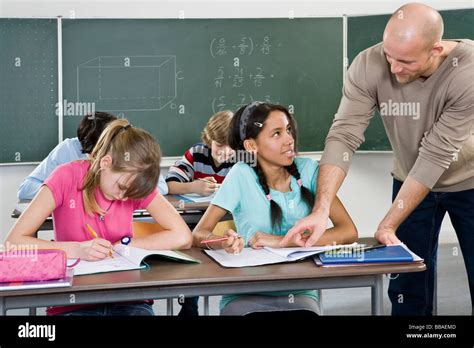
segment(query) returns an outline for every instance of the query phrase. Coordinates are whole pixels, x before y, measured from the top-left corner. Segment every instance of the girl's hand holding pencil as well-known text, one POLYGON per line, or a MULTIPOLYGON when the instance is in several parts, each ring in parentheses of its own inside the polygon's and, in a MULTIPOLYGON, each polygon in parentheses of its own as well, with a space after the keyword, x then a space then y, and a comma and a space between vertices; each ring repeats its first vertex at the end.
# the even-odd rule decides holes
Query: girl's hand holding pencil
POLYGON ((98 237, 97 233, 94 231, 90 225, 86 224, 86 229, 93 239, 86 241, 78 243, 78 255, 82 260, 91 261, 96 261, 104 259, 109 256, 113 258, 112 249, 113 247, 111 242, 107 240, 98 237))
POLYGON ((230 229, 225 232, 224 237, 220 238, 216 238, 210 239, 206 238, 206 240, 201 241, 201 244, 204 244, 211 248, 210 244, 215 243, 221 243, 221 246, 226 252, 234 254, 238 254, 243 250, 244 244, 243 238, 239 235, 234 231, 234 230, 230 229))

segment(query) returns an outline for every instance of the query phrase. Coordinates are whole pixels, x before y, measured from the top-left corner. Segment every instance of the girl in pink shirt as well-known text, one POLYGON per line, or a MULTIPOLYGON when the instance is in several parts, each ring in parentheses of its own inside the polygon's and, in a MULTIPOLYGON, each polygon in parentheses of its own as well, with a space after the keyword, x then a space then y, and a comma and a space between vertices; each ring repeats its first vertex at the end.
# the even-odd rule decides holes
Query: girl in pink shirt
MULTIPOLYGON (((152 136, 146 131, 132 127, 127 120, 121 119, 110 123, 100 137, 91 155, 91 159, 71 162, 57 167, 47 179, 37 195, 12 228, 7 238, 8 243, 21 247, 21 245, 36 246, 41 249, 63 249, 69 258, 78 258, 89 261, 101 260, 109 256, 112 246, 126 236, 131 237, 131 246, 147 249, 189 249, 193 240, 188 226, 168 201, 156 189, 159 177, 161 156, 159 146, 152 136), (163 227, 163 231, 148 236, 133 238, 132 224, 133 212, 137 209, 147 209, 153 218, 163 227), (53 216, 55 241, 40 240, 36 236, 36 231, 51 213, 53 216), (93 238, 87 228, 88 223, 96 232, 99 238, 93 238)), ((94 315, 109 314, 129 314, 138 315, 154 314, 149 303, 105 305, 56 307, 48 309, 48 314, 90 314, 94 315)))

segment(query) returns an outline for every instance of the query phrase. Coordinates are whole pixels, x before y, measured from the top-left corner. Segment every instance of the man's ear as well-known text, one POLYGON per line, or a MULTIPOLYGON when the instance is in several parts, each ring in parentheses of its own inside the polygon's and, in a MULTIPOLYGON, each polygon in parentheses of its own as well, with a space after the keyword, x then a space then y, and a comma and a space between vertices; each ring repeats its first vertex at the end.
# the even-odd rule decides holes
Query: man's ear
POLYGON ((108 154, 101 158, 100 163, 100 169, 102 170, 106 169, 110 169, 112 166, 112 160, 111 156, 108 154))
POLYGON ((431 51, 433 56, 437 57, 441 55, 444 49, 440 42, 436 42, 432 48, 431 51))
POLYGON ((257 151, 257 145, 254 139, 245 139, 243 143, 245 150, 252 153, 256 153, 257 151))

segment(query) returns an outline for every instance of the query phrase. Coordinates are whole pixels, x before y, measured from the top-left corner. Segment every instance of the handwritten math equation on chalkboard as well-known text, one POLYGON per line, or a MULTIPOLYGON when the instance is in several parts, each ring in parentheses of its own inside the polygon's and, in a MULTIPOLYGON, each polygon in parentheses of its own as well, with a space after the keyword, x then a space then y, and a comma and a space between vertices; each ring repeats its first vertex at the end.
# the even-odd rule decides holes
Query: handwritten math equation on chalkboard
POLYGON ((215 37, 210 40, 209 48, 210 56, 215 60, 217 64, 212 82, 211 90, 213 90, 215 96, 212 100, 212 107, 213 113, 227 109, 235 110, 242 106, 254 101, 254 94, 248 91, 255 91, 258 96, 258 100, 276 103, 277 102, 268 92, 268 86, 275 77, 275 73, 268 68, 276 48, 282 43, 274 44, 270 36, 266 35, 258 39, 248 36, 242 36, 236 39, 230 39, 226 37, 215 37), (245 59, 248 57, 256 58, 258 59, 245 59), (249 60, 254 64, 248 64, 249 60))
POLYGON ((224 37, 213 38, 210 43, 210 53, 213 58, 220 56, 235 55, 237 54, 241 56, 246 55, 250 56, 257 53, 260 53, 264 55, 270 55, 272 48, 272 44, 270 43, 271 37, 269 36, 264 36, 261 42, 259 42, 251 37, 243 36, 236 42, 232 42, 224 37))

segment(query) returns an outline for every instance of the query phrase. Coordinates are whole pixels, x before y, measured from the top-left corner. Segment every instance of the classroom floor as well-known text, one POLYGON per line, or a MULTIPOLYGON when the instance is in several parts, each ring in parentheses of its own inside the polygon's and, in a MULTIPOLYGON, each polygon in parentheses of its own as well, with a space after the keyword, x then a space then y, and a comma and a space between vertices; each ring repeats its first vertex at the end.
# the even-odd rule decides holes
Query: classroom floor
MULTIPOLYGON (((438 262, 438 315, 471 315, 470 298, 467 277, 463 261, 461 252, 457 244, 444 244, 439 247, 438 262)), ((355 288, 353 289, 345 289, 323 290, 323 305, 324 315, 371 315, 370 302, 370 288, 355 288)), ((388 279, 384 278, 384 315, 390 315, 391 305, 387 295, 388 279)), ((156 315, 166 315, 166 300, 156 300, 154 307, 156 315)), ((210 315, 218 315, 219 311, 218 306, 220 297, 210 297, 210 315)), ((9 310, 7 315, 28 315, 28 310, 9 310)), ((176 299, 174 302, 174 316, 179 312, 180 306, 176 299)), ((199 303, 200 314, 203 315, 203 298, 201 297, 199 303)), ((45 309, 38 309, 38 315, 44 315, 45 309)))

